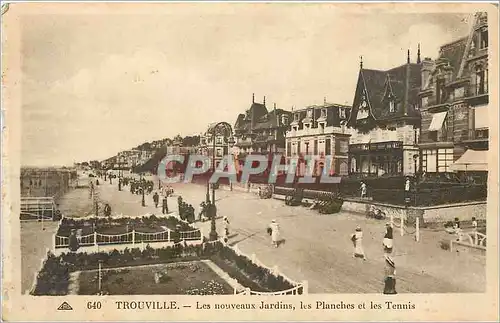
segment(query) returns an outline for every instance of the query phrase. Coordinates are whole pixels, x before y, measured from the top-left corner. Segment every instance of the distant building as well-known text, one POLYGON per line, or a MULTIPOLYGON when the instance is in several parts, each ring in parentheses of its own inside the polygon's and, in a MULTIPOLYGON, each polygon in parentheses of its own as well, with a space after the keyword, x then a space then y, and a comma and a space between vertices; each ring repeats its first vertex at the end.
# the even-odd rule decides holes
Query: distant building
POLYGON ((243 114, 239 114, 235 123, 234 128, 235 146, 232 151, 237 157, 240 167, 243 165, 248 154, 259 154, 268 156, 271 160, 273 154, 279 153, 285 155, 285 143, 286 141, 285 134, 288 128, 291 112, 280 109, 276 109, 276 103, 271 111, 266 108, 265 96, 262 103, 256 103, 254 95, 252 98, 252 104, 248 110, 243 114))
POLYGON ((418 149, 417 145, 420 128, 419 94, 421 83, 421 74, 420 49, 419 47, 417 62, 411 64, 409 50, 406 64, 387 70, 365 69, 361 61, 351 115, 347 123, 351 131, 349 150, 349 173, 364 176, 400 175, 415 174, 418 167, 418 149))
POLYGON ((231 128, 225 137, 222 133, 215 136, 215 150, 214 152, 213 129, 217 123, 210 123, 206 131, 200 138, 200 146, 197 150, 203 155, 210 157, 210 161, 215 153, 215 167, 217 167, 222 159, 222 157, 229 154, 229 149, 228 138, 232 136, 232 130, 231 128))
POLYGON ((473 28, 468 36, 441 46, 438 58, 434 60, 427 58, 423 61, 422 72, 422 89, 420 95, 422 110, 422 132, 419 146, 421 153, 421 165, 422 171, 430 173, 438 173, 456 171, 487 171, 486 152, 488 148, 489 127, 488 64, 488 26, 486 13, 476 13, 473 28))
POLYGON ((321 176, 326 162, 331 162, 328 166, 330 170, 329 174, 348 175, 348 148, 350 135, 346 130, 346 122, 350 114, 351 107, 339 104, 327 103, 325 98, 324 104, 319 106, 315 105, 298 110, 292 111, 292 118, 290 124, 290 130, 286 132, 286 155, 287 165, 292 165, 296 167, 296 173, 303 176, 306 172, 306 163, 305 156, 314 156, 316 161, 313 176, 321 176), (328 160, 324 156, 331 156, 332 159, 328 160))

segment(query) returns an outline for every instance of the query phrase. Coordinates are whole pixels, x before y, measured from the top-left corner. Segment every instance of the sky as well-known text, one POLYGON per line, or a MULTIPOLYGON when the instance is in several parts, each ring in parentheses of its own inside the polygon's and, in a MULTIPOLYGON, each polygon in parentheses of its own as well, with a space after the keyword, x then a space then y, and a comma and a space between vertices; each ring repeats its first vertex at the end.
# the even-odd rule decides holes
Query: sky
POLYGON ((236 4, 219 10, 207 9, 208 5, 188 6, 155 5, 164 9, 127 13, 94 14, 84 13, 23 16, 21 20, 22 68, 22 117, 21 164, 32 166, 71 165, 75 162, 106 158, 144 142, 178 135, 191 135, 204 132, 210 122, 226 121, 233 125, 238 115, 250 107, 253 92, 259 102, 265 95, 268 108, 276 103, 278 108, 289 110, 323 102, 325 96, 330 103, 352 104, 361 54, 365 68, 387 69, 406 63, 407 49, 411 49, 411 60, 416 61, 417 43, 421 44, 422 57, 437 58, 439 46, 468 34, 467 14, 405 14, 374 10, 361 14, 346 13, 331 5, 236 4))

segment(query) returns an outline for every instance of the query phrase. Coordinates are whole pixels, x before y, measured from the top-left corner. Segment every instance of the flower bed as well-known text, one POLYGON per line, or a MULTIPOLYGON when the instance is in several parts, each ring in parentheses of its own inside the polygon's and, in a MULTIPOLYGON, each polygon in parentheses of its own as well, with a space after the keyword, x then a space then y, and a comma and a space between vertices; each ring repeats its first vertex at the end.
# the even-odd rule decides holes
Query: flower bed
POLYGON ((142 251, 136 248, 132 249, 127 249, 122 252, 115 250, 109 253, 95 253, 91 254, 81 253, 69 253, 56 257, 50 253, 38 276, 36 286, 32 295, 65 295, 67 292, 69 276, 71 272, 97 269, 100 261, 105 268, 110 268, 179 262, 206 259, 210 259, 222 269, 226 271, 229 276, 237 280, 245 286, 258 291, 267 291, 271 292, 284 290, 294 287, 293 283, 288 281, 281 276, 277 276, 268 269, 258 266, 245 256, 239 255, 232 249, 219 242, 212 244, 196 245, 192 246, 179 244, 173 247, 154 249, 148 246, 142 251))
MULTIPOLYGON (((105 294, 110 295, 142 295, 146 294, 171 295, 178 295, 182 294, 193 295, 209 295, 234 294, 233 288, 209 267, 205 264, 199 261, 190 261, 192 262, 173 263, 161 265, 152 265, 145 267, 129 267, 113 269, 106 269, 102 271, 102 289, 105 294)), ((92 295, 98 293, 98 273, 95 271, 84 271, 79 276, 79 295, 92 295)))
POLYGON ((179 224, 181 231, 187 231, 196 230, 196 228, 172 216, 168 217, 156 217, 154 214, 148 217, 132 218, 123 218, 111 219, 107 218, 87 219, 81 219, 63 218, 59 227, 57 234, 59 236, 69 237, 73 229, 82 229, 82 235, 87 235, 93 233, 95 227, 99 233, 112 234, 121 234, 130 232, 134 229, 137 231, 153 233, 164 231, 162 225, 172 230, 174 230, 179 224))

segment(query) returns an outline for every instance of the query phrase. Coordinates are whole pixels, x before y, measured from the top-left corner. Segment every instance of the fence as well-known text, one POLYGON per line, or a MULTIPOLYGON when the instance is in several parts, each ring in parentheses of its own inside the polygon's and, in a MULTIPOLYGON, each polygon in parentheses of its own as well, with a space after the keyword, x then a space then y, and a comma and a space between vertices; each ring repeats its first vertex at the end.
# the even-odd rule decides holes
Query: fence
MULTIPOLYGON (((125 233, 112 235, 95 232, 91 234, 83 236, 77 236, 79 246, 107 245, 118 244, 132 244, 133 247, 137 243, 169 242, 174 242, 174 238, 171 230, 168 229, 164 231, 151 233, 152 232, 139 232, 135 230, 125 233)), ((180 240, 183 241, 195 241, 202 240, 202 235, 200 229, 179 232, 180 240)), ((55 244, 54 248, 68 248, 70 237, 62 236, 54 235, 55 244)))
POLYGON ((463 246, 474 249, 482 250, 484 253, 486 250, 486 244, 487 242, 486 235, 482 233, 475 231, 470 232, 460 233, 458 235, 458 241, 450 240, 450 246, 449 250, 451 251, 455 250, 453 248, 454 245, 463 246))
POLYGON ((479 201, 486 200, 487 196, 487 185, 483 184, 471 184, 467 185, 447 185, 442 187, 426 188, 420 188, 415 191, 406 192, 400 189, 371 189, 371 195, 374 201, 383 202, 392 204, 401 205, 405 203, 405 198, 408 198, 408 204, 414 206, 429 206, 470 201, 479 201))
POLYGON ((21 221, 25 221, 52 220, 55 213, 55 203, 53 197, 21 197, 20 213, 20 217, 21 221))
MULTIPOLYGON (((416 216, 414 224, 408 220, 408 218, 405 222, 405 217, 403 213, 399 216, 396 220, 393 214, 390 215, 390 224, 392 228, 399 229, 400 236, 404 236, 405 234, 414 235, 415 237, 415 241, 418 242, 420 241, 420 218, 416 216)), ((372 208, 371 212, 377 214, 379 210, 375 208, 372 208)))
POLYGON ((301 295, 308 294, 308 285, 307 281, 303 281, 299 283, 291 279, 285 275, 279 272, 277 265, 272 268, 266 266, 261 262, 257 258, 255 254, 250 257, 239 250, 238 246, 230 247, 226 245, 228 247, 234 250, 237 255, 246 257, 248 259, 253 263, 263 268, 267 269, 276 277, 281 276, 291 284, 296 286, 287 290, 274 292, 263 292, 253 291, 249 288, 239 291, 235 290, 235 294, 240 295, 267 295, 271 296, 282 295, 301 295))

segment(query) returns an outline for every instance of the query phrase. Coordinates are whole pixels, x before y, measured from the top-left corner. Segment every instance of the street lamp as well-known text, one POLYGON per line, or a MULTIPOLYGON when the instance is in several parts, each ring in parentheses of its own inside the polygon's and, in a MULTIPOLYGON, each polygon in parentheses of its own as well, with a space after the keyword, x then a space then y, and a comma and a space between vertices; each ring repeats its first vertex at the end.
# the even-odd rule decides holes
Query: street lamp
POLYGON ((119 165, 118 174, 118 190, 121 191, 122 191, 122 187, 121 178, 122 177, 121 173, 122 157, 120 156, 118 160, 119 160, 118 167, 119 165))
MULTIPOLYGON (((231 147, 234 143, 234 139, 232 135, 232 130, 231 125, 226 122, 219 122, 213 126, 211 130, 212 140, 212 176, 215 172, 215 165, 216 135, 222 135, 225 142, 231 147)), ((211 230, 209 236, 210 240, 213 241, 217 240, 218 236, 216 229, 216 218, 215 193, 215 186, 213 182, 212 187, 212 200, 210 204, 208 204, 208 209, 211 220, 211 230)), ((208 178, 207 183, 207 202, 210 202, 209 196, 210 182, 210 178, 208 178)))
POLYGON ((142 195, 142 199, 141 203, 142 207, 143 207, 147 206, 145 204, 145 181, 143 177, 143 175, 141 172, 141 187, 142 195))

